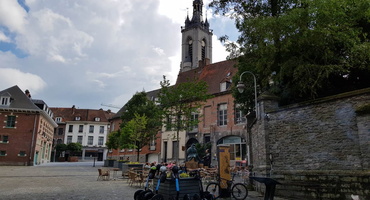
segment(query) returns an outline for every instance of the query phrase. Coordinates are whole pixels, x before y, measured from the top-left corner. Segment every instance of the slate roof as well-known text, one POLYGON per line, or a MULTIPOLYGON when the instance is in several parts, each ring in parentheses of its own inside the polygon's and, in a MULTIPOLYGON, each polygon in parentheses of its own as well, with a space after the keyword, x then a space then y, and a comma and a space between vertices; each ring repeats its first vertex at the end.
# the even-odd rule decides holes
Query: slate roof
POLYGON ((40 107, 39 109, 26 94, 16 85, 14 86, 9 88, 2 91, 0 91, 0 97, 2 96, 6 96, 10 97, 10 105, 0 105, 0 109, 10 109, 27 110, 31 110, 40 111, 40 107))

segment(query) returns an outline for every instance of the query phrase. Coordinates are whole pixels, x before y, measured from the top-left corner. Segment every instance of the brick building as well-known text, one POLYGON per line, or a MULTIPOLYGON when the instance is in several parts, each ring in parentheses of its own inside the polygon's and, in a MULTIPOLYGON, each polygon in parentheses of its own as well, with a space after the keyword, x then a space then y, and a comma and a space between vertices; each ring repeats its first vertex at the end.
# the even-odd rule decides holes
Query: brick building
POLYGON ((31 99, 31 96, 27 90, 24 94, 18 86, 13 86, 0 92, 0 120, 2 123, 0 130, 0 165, 19 165, 30 166, 50 162, 53 138, 53 132, 57 125, 52 118, 53 114, 52 112, 44 101, 31 99))

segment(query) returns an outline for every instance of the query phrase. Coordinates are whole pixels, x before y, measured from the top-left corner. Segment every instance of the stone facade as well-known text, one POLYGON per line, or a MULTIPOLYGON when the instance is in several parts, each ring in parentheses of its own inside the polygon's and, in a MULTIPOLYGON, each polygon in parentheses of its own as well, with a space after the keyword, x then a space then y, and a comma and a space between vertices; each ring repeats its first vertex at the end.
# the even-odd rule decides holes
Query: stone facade
POLYGON ((276 100, 266 95, 260 95, 259 102, 260 115, 257 121, 250 129, 253 153, 252 158, 253 170, 256 176, 270 176, 283 184, 277 188, 277 195, 301 199, 350 199, 351 194, 360 195, 360 199, 370 199, 370 183, 369 179, 370 171, 370 114, 358 115, 355 110, 363 105, 370 103, 370 88, 361 90, 283 107, 278 107, 276 100))

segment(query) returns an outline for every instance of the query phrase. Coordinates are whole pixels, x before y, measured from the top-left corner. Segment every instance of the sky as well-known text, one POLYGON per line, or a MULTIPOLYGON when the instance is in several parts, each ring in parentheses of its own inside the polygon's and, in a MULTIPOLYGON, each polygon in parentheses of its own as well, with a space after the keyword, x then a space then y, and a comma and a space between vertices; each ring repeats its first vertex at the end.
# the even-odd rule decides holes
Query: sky
MULTIPOLYGON (((75 106, 82 109, 109 109, 116 113, 136 92, 158 90, 164 75, 174 85, 180 68, 181 48, 181 30, 188 12, 192 16, 192 0, 57 0, 0 0, 0 91, 8 88, 17 85, 24 91, 28 89, 34 99, 43 99, 49 107, 70 107, 75 106)), ((223 35, 229 35, 230 39, 236 41, 238 34, 232 20, 225 17, 214 15, 208 5, 211 0, 204 0, 203 16, 207 18, 213 31, 213 63, 225 60, 228 54, 217 38, 223 35)))

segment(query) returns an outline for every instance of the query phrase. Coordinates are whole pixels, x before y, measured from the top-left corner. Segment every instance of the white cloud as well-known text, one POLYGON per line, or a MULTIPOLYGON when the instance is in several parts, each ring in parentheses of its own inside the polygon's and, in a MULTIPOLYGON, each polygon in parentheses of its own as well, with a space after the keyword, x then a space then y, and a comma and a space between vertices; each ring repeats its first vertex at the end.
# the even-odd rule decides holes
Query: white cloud
POLYGON ((2 25, 6 27, 12 32, 24 33, 25 30, 24 27, 27 22, 26 21, 27 12, 14 0, 0 0, 0 25, 2 25))
MULTIPOLYGON (((181 32, 180 27, 184 25, 187 7, 192 13, 192 0, 175 1, 171 0, 134 0, 77 1, 69 0, 47 1, 26 0, 27 5, 30 9, 28 13, 14 1, 0 0, 0 24, 14 32, 14 38, 0 32, 0 41, 9 41, 22 51, 27 53, 28 57, 17 57, 11 52, 0 52, 0 68, 2 77, 5 72, 17 78, 2 79, 1 86, 26 85, 28 89, 37 91, 36 96, 34 91, 32 97, 44 99, 50 106, 69 107, 73 105, 82 108, 99 108, 101 103, 119 105, 123 106, 137 91, 160 89, 159 83, 165 74, 173 85, 176 80, 180 65, 181 41, 181 32), (12 16, 12 20, 5 20, 12 16)), ((226 55, 221 44, 213 37, 213 62, 225 60, 226 55)))
MULTIPOLYGON (((37 93, 42 90, 46 87, 46 83, 42 80, 42 78, 34 74, 21 72, 21 71, 17 69, 7 68, 0 68, 0 85, 10 87, 14 85, 18 85, 21 88, 25 88, 29 89, 32 93, 37 93)), ((2 88, 5 89, 7 88, 2 88)))

